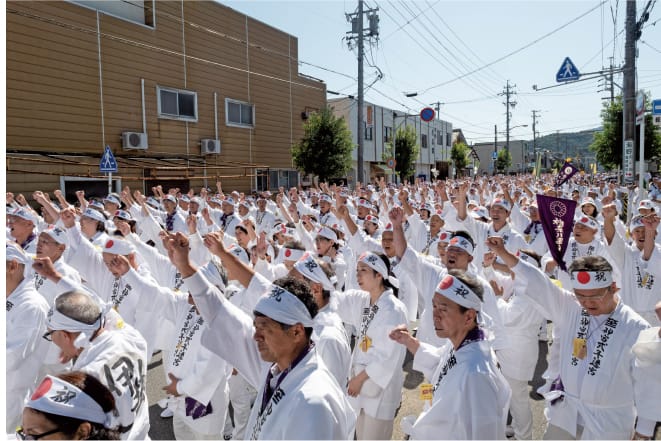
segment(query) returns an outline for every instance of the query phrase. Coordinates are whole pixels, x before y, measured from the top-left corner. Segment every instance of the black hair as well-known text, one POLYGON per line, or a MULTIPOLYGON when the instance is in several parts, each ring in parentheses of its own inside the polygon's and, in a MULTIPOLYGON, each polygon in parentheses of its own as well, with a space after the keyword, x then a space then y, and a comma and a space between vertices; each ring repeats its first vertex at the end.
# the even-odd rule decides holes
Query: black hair
MULTIPOLYGON (((372 253, 379 257, 385 264, 388 274, 388 276, 392 276, 395 277, 391 270, 391 266, 389 258, 385 254, 381 253, 372 253)), ((398 297, 399 289, 392 284, 387 278, 383 278, 383 283, 385 287, 392 290, 395 297, 398 297)))

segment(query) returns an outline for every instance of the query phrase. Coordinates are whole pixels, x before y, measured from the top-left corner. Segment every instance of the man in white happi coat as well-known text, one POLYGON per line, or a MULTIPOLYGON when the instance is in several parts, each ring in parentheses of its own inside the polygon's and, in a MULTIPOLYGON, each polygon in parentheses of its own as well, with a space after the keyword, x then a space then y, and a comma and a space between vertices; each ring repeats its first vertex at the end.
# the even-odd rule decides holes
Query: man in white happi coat
MULTIPOLYGON (((147 439, 149 428, 149 417, 146 390, 147 358, 147 344, 139 333, 129 325, 125 324, 117 314, 109 308, 103 308, 86 291, 78 290, 67 291, 57 296, 48 314, 48 332, 44 335, 62 350, 62 360, 73 360, 72 370, 79 370, 94 376, 110 390, 115 400, 122 439, 147 439)), ((55 272, 51 272, 48 276, 65 290, 68 281, 55 272)))
POLYGON ((145 264, 138 264, 135 247, 126 239, 120 236, 112 236, 106 241, 100 253, 89 241, 84 240, 79 230, 74 227, 73 212, 68 208, 62 212, 63 223, 69 232, 71 250, 70 263, 79 270, 86 283, 103 301, 112 305, 127 322, 138 330, 147 343, 150 357, 155 345, 158 328, 155 320, 150 320, 149 313, 145 311, 144 304, 147 300, 140 293, 146 290, 159 288, 145 264), (130 266, 128 270, 117 264, 123 259, 128 260, 130 266))
POLYGON ((423 385, 423 392, 428 398, 419 417, 405 417, 402 421, 402 428, 413 439, 505 439, 505 427, 511 390, 497 365, 497 360, 481 326, 479 317, 482 306, 482 284, 461 270, 451 270, 437 286, 432 300, 434 312, 434 327, 439 338, 449 339, 451 344, 438 348, 413 338, 404 326, 397 327, 389 334, 392 339, 406 346, 414 355, 413 368, 422 372, 430 382, 423 385))
POLYGON ((603 256, 589 256, 576 259, 569 267, 573 292, 558 287, 538 269, 508 252, 500 238, 490 237, 487 244, 519 278, 536 288, 523 291, 529 298, 548 312, 559 334, 560 374, 545 397, 552 403, 548 408, 549 423, 544 439, 629 439, 633 436, 651 436, 656 422, 647 420, 637 409, 645 409, 649 406, 658 406, 658 396, 650 396, 651 385, 661 381, 661 376, 653 375, 640 379, 632 348, 642 330, 649 328, 649 324, 620 300, 616 293, 618 289, 612 278, 612 267, 603 256))
POLYGON ((356 417, 343 391, 319 358, 310 340, 313 329, 313 317, 316 313, 316 305, 306 285, 294 279, 283 279, 285 287, 275 286, 256 303, 254 321, 250 316, 228 302, 218 290, 211 286, 189 261, 187 238, 178 233, 169 243, 170 256, 184 278, 184 285, 193 296, 195 303, 213 332, 207 332, 202 339, 203 344, 238 368, 259 391, 249 421, 246 436, 252 439, 352 439, 356 417))
MULTIPOLYGON (((464 183, 459 187, 457 213, 457 219, 470 234, 476 244, 475 263, 479 268, 482 263, 482 259, 485 253, 484 247, 484 243, 488 237, 496 235, 502 237, 508 250, 515 252, 520 249, 526 248, 527 245, 523 236, 511 226, 508 220, 511 209, 511 204, 506 200, 502 198, 496 198, 491 201, 489 208, 489 215, 491 219, 488 223, 479 222, 471 216, 467 216, 466 203, 466 193, 468 189, 468 183, 464 183)), ((503 264, 498 259, 494 265, 497 267, 503 264)))
POLYGON ((639 215, 632 218, 629 229, 633 240, 633 244, 627 244, 624 239, 615 228, 614 220, 616 213, 614 206, 610 205, 603 208, 604 220, 604 235, 606 242, 610 244, 611 255, 619 267, 623 268, 622 275, 622 281, 623 289, 621 295, 622 301, 633 309, 651 324, 656 325, 661 324, 654 310, 656 303, 661 301, 661 247, 655 241, 659 224, 659 217, 654 214, 643 216, 639 215))
POLYGON ((11 236, 14 241, 19 244, 24 251, 34 255, 36 251, 38 233, 36 228, 39 223, 39 218, 33 211, 25 207, 19 207, 7 213, 7 225, 11 236))
POLYGON ((271 212, 267 210, 267 202, 266 198, 261 194, 256 203, 258 208, 254 214, 255 222, 256 223, 255 227, 257 234, 264 232, 268 233, 272 230, 275 224, 276 218, 271 212))
POLYGON ((6 248, 6 386, 6 422, 8 430, 12 430, 20 424, 23 407, 25 400, 34 389, 43 360, 43 355, 47 347, 46 341, 41 338, 46 329, 46 317, 48 310, 48 305, 44 298, 35 290, 33 280, 24 276, 26 266, 32 266, 32 260, 16 243, 8 242, 6 248))

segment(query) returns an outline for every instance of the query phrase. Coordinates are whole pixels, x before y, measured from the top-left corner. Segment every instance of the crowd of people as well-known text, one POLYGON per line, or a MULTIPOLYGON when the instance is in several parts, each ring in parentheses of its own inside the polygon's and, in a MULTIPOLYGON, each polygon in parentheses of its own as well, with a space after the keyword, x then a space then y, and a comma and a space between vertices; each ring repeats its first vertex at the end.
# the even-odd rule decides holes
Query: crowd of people
POLYGON ((247 194, 206 188, 186 192, 154 186, 151 197, 129 188, 102 198, 86 198, 84 188, 69 202, 60 191, 32 193, 31 199, 7 192, 6 298, 7 304, 7 427, 23 439, 148 439, 150 426, 146 388, 147 365, 153 354, 162 351, 167 398, 159 403, 172 420, 175 439, 391 439, 396 414, 401 405, 406 351, 413 355, 413 368, 425 376, 420 388, 422 413, 401 418, 401 430, 411 439, 532 439, 533 418, 528 387, 538 361, 538 340, 552 322, 546 384, 538 390, 546 400, 546 439, 650 439, 661 416, 661 241, 659 234, 661 181, 653 180, 647 200, 635 190, 623 202, 618 185, 606 177, 578 175, 558 187, 553 176, 500 176, 391 185, 380 179, 367 186, 329 185, 247 194), (537 200, 537 194, 576 201, 572 232, 561 260, 550 251, 537 200), (630 221, 622 221, 623 210, 628 210, 630 221))

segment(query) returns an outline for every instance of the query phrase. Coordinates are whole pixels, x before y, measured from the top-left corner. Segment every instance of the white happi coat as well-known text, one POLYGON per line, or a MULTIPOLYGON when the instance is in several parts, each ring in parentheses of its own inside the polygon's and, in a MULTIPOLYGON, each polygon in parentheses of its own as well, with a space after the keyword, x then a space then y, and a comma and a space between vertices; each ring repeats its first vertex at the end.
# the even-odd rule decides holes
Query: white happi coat
MULTIPOLYGON (((496 231, 493 226, 492 222, 486 223, 480 222, 468 214, 463 221, 459 221, 470 234, 475 244, 475 250, 473 254, 474 259, 473 263, 478 267, 482 266, 483 257, 486 250, 484 245, 488 237, 493 236, 498 236, 503 239, 506 249, 510 252, 515 254, 520 249, 528 248, 528 245, 523 237, 518 231, 514 230, 509 222, 504 225, 500 230, 496 231)), ((496 259, 497 262, 502 263, 500 259, 496 259)))
POLYGON ((456 363, 449 362, 452 346, 447 345, 439 349, 422 342, 415 355, 413 368, 423 373, 436 387, 432 399, 431 406, 427 403, 410 430, 411 439, 505 439, 505 427, 511 392, 510 387, 498 368, 496 358, 488 341, 479 341, 468 344, 454 352, 456 363))
POLYGON ((333 299, 334 293, 331 293, 331 302, 319 311, 315 317, 312 338, 316 345, 316 350, 318 354, 339 385, 345 385, 350 377, 351 361, 351 350, 345 328, 339 315, 337 314, 333 299))
POLYGON ((633 244, 626 244, 618 232, 614 237, 610 247, 613 258, 618 268, 623 268, 622 277, 622 289, 619 293, 622 301, 639 314, 652 325, 657 325, 661 324, 655 312, 655 306, 661 299, 661 246, 656 244, 648 262, 643 260, 641 251, 633 244))
MULTIPOLYGON (((366 414, 374 418, 385 420, 392 420, 401 400, 401 389, 403 385, 404 377, 401 367, 404 359, 406 348, 389 338, 390 331, 398 325, 407 323, 407 314, 406 307, 394 295, 390 289, 383 292, 375 304, 378 308, 367 328, 366 334, 371 340, 371 345, 365 353, 361 348, 360 341, 361 335, 357 335, 357 340, 352 357, 352 377, 365 370, 370 380, 377 384, 381 389, 376 396, 370 397, 360 394, 356 397, 349 398, 357 413, 362 407, 366 414)), ((368 318, 371 309, 369 292, 359 290, 350 290, 338 294, 338 312, 343 321, 354 326, 357 332, 361 332, 362 325, 368 318)))
POLYGON ((265 392, 265 380, 270 365, 262 361, 253 338, 254 330, 251 317, 225 299, 222 293, 214 287, 198 272, 185 279, 184 285, 193 296, 200 312, 208 323, 209 329, 202 338, 202 344, 226 360, 238 369, 251 385, 258 389, 257 399, 251 413, 245 434, 252 439, 353 439, 355 424, 355 415, 345 394, 318 356, 316 350, 312 349, 287 376, 274 393, 264 412, 259 412, 265 392))
MULTIPOLYGON (((610 316, 589 317, 576 300, 573 294, 554 285, 550 279, 531 265, 521 260, 513 269, 517 276, 536 288, 523 291, 528 297, 549 313, 560 336, 559 346, 560 360, 560 377, 564 386, 564 399, 549 407, 549 423, 562 428, 574 436, 578 425, 585 426, 581 439, 629 439, 633 432, 636 415, 636 407, 647 394, 644 382, 634 382, 635 370, 634 355, 631 349, 641 332, 650 325, 631 309, 620 301, 610 316), (581 360, 573 356, 573 340, 580 336, 587 339, 587 357, 581 360)), ((645 379, 652 383, 661 381, 661 376, 645 379)))
POLYGON ((37 376, 42 365, 48 342, 40 337, 46 332, 46 320, 49 307, 46 301, 34 288, 34 283, 32 279, 25 278, 6 299, 6 418, 7 428, 12 430, 19 425, 25 400, 33 390, 38 380, 37 376))
POLYGON ((196 432, 208 435, 220 434, 224 425, 226 412, 229 402, 229 388, 228 383, 232 368, 222 359, 201 344, 201 339, 208 326, 194 306, 188 304, 188 294, 170 292, 165 294, 155 292, 150 303, 153 312, 172 324, 175 332, 171 337, 166 348, 168 357, 164 365, 165 372, 173 374, 178 379, 177 390, 180 396, 170 399, 168 406, 184 420, 188 426, 196 432), (192 398, 203 406, 211 405, 211 412, 198 418, 187 414, 186 397, 192 398))
POLYGON ((86 346, 73 365, 72 370, 81 370, 97 378, 112 392, 119 415, 119 423, 124 427, 131 427, 128 431, 122 433, 122 439, 146 439, 149 431, 149 418, 146 385, 147 363, 148 359, 146 342, 134 328, 120 322, 119 329, 105 330, 86 346))

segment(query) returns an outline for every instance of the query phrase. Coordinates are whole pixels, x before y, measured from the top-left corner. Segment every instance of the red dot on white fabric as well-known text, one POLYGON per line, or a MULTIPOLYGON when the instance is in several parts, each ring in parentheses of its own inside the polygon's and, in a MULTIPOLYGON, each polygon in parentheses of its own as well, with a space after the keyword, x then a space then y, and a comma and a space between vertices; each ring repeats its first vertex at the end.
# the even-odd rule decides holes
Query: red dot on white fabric
POLYGON ((111 240, 108 240, 106 243, 106 244, 105 248, 107 249, 111 248, 114 244, 115 243, 111 240))
POLYGON ((589 273, 585 272, 579 272, 577 275, 576 279, 582 284, 586 284, 589 283, 591 278, 589 273))
POLYGON ((452 276, 448 275, 444 277, 440 283, 439 286, 440 289, 444 290, 453 285, 454 279, 452 276))
POLYGON ((52 380, 48 377, 46 377, 32 395, 30 400, 37 400, 46 394, 50 389, 52 385, 52 380))
POLYGON ((288 257, 290 257, 292 254, 291 249, 287 249, 285 252, 285 256, 288 257))
POLYGON ((581 217, 581 222, 586 223, 588 222, 588 218, 587 217, 583 217, 582 219, 581 217))

